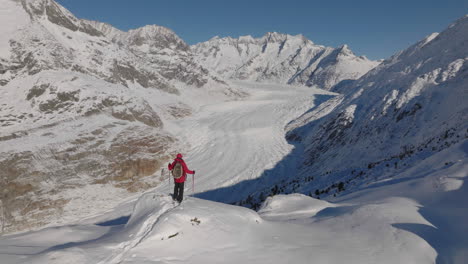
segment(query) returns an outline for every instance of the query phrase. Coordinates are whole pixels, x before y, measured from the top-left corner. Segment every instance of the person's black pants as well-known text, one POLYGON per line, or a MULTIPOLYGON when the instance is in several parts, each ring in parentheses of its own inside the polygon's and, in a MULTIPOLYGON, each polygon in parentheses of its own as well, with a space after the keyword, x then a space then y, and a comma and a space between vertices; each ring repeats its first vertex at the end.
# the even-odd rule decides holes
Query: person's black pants
POLYGON ((180 183, 175 182, 174 187, 173 199, 178 201, 179 203, 181 202, 183 198, 184 186, 184 182, 180 183))

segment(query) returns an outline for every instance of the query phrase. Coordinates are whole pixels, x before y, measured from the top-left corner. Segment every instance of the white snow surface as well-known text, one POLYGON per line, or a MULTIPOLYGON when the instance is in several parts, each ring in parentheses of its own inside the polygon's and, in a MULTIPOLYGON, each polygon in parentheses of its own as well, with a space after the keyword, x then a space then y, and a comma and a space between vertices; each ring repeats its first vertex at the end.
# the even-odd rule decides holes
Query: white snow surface
POLYGON ((20 2, 14 1, 10 1, 2 0, 0 7, 0 36, 2 36, 0 39, 0 63, 2 59, 8 59, 10 55, 10 46, 9 39, 4 36, 14 36, 17 32, 17 31, 25 26, 29 23, 29 19, 28 15, 24 10, 20 2))
MULTIPOLYGON (((464 263, 468 246, 466 236, 468 211, 462 201, 468 192, 464 182, 468 172, 467 161, 468 147, 466 143, 446 149, 401 176, 406 180, 377 183, 367 189, 345 196, 331 203, 300 194, 280 195, 268 198, 258 213, 246 208, 197 198, 191 195, 193 177, 186 182, 186 197, 180 205, 173 203, 169 194, 173 184, 165 184, 142 195, 127 198, 114 208, 85 219, 76 218, 71 225, 52 226, 41 230, 0 237, 0 260, 4 263, 203 263, 308 263, 312 260, 321 263, 431 263, 449 256, 448 263, 464 263), (448 238, 453 235, 457 236, 456 244, 448 238), (443 164, 448 160, 455 161, 448 166, 443 164), (440 237, 447 245, 437 242, 440 237), (439 216, 442 211, 447 218, 439 216)), ((309 87, 284 89, 281 85, 235 83, 245 88, 252 96, 244 100, 202 105, 197 114, 184 119, 171 121, 167 129, 193 146, 184 154, 189 167, 197 171, 194 191, 199 192, 253 178, 261 177, 262 171, 273 166, 294 147, 284 140, 284 126, 296 115, 313 106, 314 98, 331 94, 324 91, 311 91, 309 87)), ((209 199, 217 200, 216 193, 207 193, 209 199)), ((94 199, 99 200, 99 192, 95 192, 94 199)), ((243 195, 234 192, 230 198, 243 195)), ((288 173, 286 167, 282 174, 288 173)))

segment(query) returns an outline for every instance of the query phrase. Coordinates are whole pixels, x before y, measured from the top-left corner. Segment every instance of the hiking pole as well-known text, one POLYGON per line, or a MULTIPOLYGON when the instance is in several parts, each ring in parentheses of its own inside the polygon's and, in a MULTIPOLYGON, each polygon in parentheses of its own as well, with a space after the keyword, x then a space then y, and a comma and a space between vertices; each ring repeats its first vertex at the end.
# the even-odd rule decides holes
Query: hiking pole
POLYGON ((164 168, 162 168, 161 171, 161 178, 160 176, 161 181, 163 181, 164 173, 164 168))
POLYGON ((192 194, 194 194, 194 189, 195 175, 195 171, 193 175, 192 188, 192 194))
POLYGON ((168 185, 170 189, 170 173, 168 169, 168 185))

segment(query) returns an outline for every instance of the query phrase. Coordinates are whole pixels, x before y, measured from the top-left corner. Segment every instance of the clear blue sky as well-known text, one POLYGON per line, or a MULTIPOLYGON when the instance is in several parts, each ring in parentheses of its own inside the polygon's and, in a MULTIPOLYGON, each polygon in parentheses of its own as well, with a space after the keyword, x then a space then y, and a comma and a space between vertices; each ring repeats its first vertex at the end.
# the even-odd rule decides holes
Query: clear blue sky
POLYGON ((170 28, 189 44, 193 44, 205 41, 214 36, 233 36, 250 35, 257 37, 273 31, 290 34, 302 34, 317 44, 336 47, 346 43, 358 55, 365 55, 372 59, 386 58, 398 51, 405 48, 433 32, 440 32, 452 22, 468 13, 468 0, 324 0, 320 1, 304 0, 132 0, 57 0, 78 17, 106 22, 122 30, 126 30, 150 24, 156 24, 170 28))

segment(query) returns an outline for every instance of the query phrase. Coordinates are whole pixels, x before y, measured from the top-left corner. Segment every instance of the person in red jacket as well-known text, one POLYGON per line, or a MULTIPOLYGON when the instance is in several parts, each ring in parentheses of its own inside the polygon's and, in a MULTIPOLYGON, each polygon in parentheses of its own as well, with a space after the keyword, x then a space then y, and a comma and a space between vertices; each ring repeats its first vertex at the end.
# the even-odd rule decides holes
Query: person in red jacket
POLYGON ((180 163, 182 167, 183 171, 183 175, 179 178, 174 178, 174 187, 173 200, 177 200, 180 204, 183 198, 184 187, 184 183, 186 179, 187 173, 190 174, 195 174, 195 171, 193 171, 189 170, 186 164, 182 158, 182 154, 178 153, 176 158, 173 162, 168 164, 168 168, 171 172, 173 170, 177 163, 180 163))

